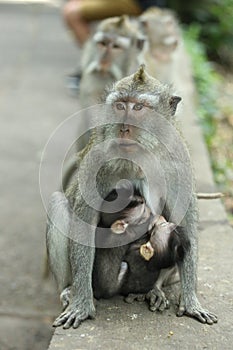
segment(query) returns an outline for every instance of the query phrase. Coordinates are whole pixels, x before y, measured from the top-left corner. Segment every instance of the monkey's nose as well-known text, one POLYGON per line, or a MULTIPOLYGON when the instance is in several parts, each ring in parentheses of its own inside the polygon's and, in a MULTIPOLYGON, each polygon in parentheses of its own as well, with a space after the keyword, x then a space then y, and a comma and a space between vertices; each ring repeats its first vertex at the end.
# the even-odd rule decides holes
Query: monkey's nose
POLYGON ((130 130, 129 125, 125 124, 124 123, 121 127, 120 131, 122 132, 120 133, 129 134, 130 130))

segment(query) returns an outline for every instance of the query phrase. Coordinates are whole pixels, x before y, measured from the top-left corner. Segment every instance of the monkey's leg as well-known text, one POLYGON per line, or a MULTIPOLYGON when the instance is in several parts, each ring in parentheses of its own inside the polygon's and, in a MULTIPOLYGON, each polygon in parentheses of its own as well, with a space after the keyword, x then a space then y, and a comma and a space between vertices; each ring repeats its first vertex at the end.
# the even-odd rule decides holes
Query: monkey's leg
MULTIPOLYGON (((92 237, 94 238, 95 228, 93 225, 88 227, 89 232, 84 231, 86 226, 82 227, 82 223, 78 220, 76 220, 76 212, 72 216, 70 226, 70 234, 73 237, 78 237, 83 231, 87 240, 86 243, 88 245, 83 245, 75 240, 69 240, 69 259, 71 270, 71 295, 69 304, 64 312, 63 311, 53 324, 55 327, 63 325, 64 330, 71 327, 76 328, 80 325, 81 322, 88 318, 94 318, 95 314, 95 310, 93 298, 92 283, 92 273, 95 250, 93 246, 92 237)), ((90 213, 87 213, 87 218, 90 218, 90 213)), ((82 208, 81 204, 80 208, 82 208)))
POLYGON ((65 288, 71 283, 71 278, 69 262, 68 255, 68 236, 70 224, 70 213, 69 204, 66 198, 63 193, 59 192, 54 192, 51 198, 48 210, 48 215, 46 235, 46 240, 48 255, 49 264, 52 272, 55 278, 60 292, 65 288))
POLYGON ((155 283, 153 288, 147 293, 141 294, 136 294, 130 293, 124 300, 128 303, 132 303, 135 301, 143 302, 141 301, 148 300, 149 302, 149 309, 152 311, 162 311, 165 309, 169 308, 169 302, 165 295, 165 294, 162 290, 162 286, 167 279, 173 274, 173 268, 168 268, 170 269, 162 269, 159 274, 159 276, 155 283))
POLYGON ((203 309, 200 303, 197 298, 196 294, 197 278, 197 238, 195 217, 194 217, 196 209, 191 202, 185 217, 186 223, 185 231, 186 237, 188 237, 190 241, 190 247, 186 250, 185 255, 183 261, 179 263, 179 269, 181 281, 181 296, 179 308, 176 316, 182 316, 185 314, 192 317, 196 318, 203 323, 212 324, 217 322, 217 316, 207 310, 203 309))
POLYGON ((128 270, 128 264, 122 260, 128 247, 122 246, 120 247, 104 249, 97 249, 96 252, 95 263, 93 273, 93 282, 94 294, 97 299, 102 298, 109 298, 119 293, 121 287, 123 283, 128 270))
POLYGON ((74 237, 77 230, 79 228, 75 219, 75 215, 72 215, 69 203, 64 194, 56 191, 51 198, 48 213, 47 236, 47 244, 50 266, 58 285, 59 291, 62 292, 67 286, 71 286, 70 301, 66 309, 55 321, 53 325, 58 326, 64 324, 64 328, 68 328, 73 325, 76 329, 82 320, 94 316, 95 310, 93 303, 91 280, 91 276, 94 254, 94 248, 87 246, 83 246, 67 237, 69 236, 74 237))

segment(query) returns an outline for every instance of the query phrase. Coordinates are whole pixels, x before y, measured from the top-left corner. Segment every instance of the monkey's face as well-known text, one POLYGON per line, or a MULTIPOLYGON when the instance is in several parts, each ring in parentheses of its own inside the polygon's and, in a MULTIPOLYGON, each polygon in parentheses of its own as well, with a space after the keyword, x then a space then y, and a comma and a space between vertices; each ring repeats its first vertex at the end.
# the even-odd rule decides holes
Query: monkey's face
POLYGON ((155 255, 155 259, 158 259, 158 255, 161 259, 162 258, 166 256, 166 252, 168 252, 168 244, 172 231, 176 228, 175 224, 168 222, 161 216, 156 216, 154 221, 152 223, 152 228, 150 228, 150 240, 145 244, 141 245, 140 249, 140 253, 143 258, 148 261, 155 255))
POLYGON ((150 47, 150 51, 153 57, 160 62, 167 62, 171 60, 173 52, 174 52, 178 44, 180 37, 177 22, 173 14, 169 11, 165 10, 160 11, 146 14, 141 16, 140 22, 148 38, 150 47))
POLYGON ((172 232, 175 228, 176 226, 174 223, 168 222, 163 218, 163 220, 161 221, 157 221, 151 230, 151 234, 150 243, 153 248, 154 249, 158 252, 162 252, 166 250, 167 248, 169 239, 172 232))
POLYGON ((105 99, 107 111, 107 115, 109 115, 109 121, 113 119, 113 124, 105 129, 104 133, 105 139, 112 139, 112 146, 118 144, 118 148, 122 152, 133 152, 138 157, 145 158, 146 153, 148 159, 152 156, 154 162, 154 157, 158 154, 160 149, 167 149, 163 146, 168 144, 172 138, 174 116, 177 105, 181 99, 180 97, 171 95, 169 87, 160 83, 160 82, 147 74, 142 65, 136 73, 115 83, 105 99))
POLYGON ((102 215, 101 219, 103 225, 107 227, 111 226, 112 232, 117 233, 123 233, 126 229, 129 224, 133 226, 145 223, 150 217, 151 212, 149 207, 146 204, 145 200, 142 196, 131 194, 129 197, 127 190, 123 189, 118 189, 118 199, 125 200, 130 200, 126 207, 118 211, 116 207, 114 213, 109 213, 109 199, 115 198, 115 191, 112 191, 106 198, 107 201, 103 203, 102 208, 102 215), (109 214, 105 215, 106 211, 109 214))
POLYGON ((119 139, 118 143, 120 148, 128 152, 132 152, 137 151, 140 146, 141 142, 142 130, 133 124, 137 123, 143 123, 143 121, 148 115, 151 111, 152 107, 147 103, 132 99, 128 101, 117 101, 113 103, 112 107, 116 116, 116 120, 119 120, 118 130, 116 130, 116 135, 119 139))
MULTIPOLYGON (((145 204, 145 202, 142 198, 135 207, 130 207, 120 212, 119 213, 119 217, 122 218, 115 221, 114 222, 111 226, 111 231, 114 233, 119 234, 124 233, 129 225, 133 225, 133 226, 142 224, 146 222, 149 219, 150 215, 150 210, 145 204)), ((138 198, 134 198, 135 201, 138 198)))
POLYGON ((118 81, 122 77, 122 73, 118 72, 120 68, 121 72, 126 63, 125 60, 128 51, 131 47, 131 40, 130 38, 117 35, 117 33, 97 32, 94 36, 93 40, 95 44, 96 50, 97 70, 104 73, 112 73, 118 81))

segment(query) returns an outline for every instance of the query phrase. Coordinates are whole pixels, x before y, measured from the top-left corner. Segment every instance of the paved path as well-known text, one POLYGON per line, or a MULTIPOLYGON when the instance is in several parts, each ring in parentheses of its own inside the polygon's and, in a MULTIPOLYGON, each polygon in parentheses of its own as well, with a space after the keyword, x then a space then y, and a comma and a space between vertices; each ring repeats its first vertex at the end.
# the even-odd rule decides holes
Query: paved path
MULTIPOLYGON (((52 319, 60 311, 55 288, 52 282, 43 282, 42 277, 46 219, 39 192, 39 167, 41 154, 46 142, 54 128, 64 119, 77 110, 77 101, 68 94, 64 84, 66 74, 75 67, 78 53, 69 35, 64 29, 58 9, 42 5, 8 5, 0 4, 0 110, 1 121, 0 132, 1 157, 0 186, 1 190, 0 203, 0 222, 1 228, 0 245, 1 249, 0 260, 0 350, 42 350, 46 349, 53 330, 51 326, 52 319)), ((49 186, 54 190, 53 185, 48 177, 49 186)))
MULTIPOLYGON (((56 290, 52 281, 43 282, 42 278, 44 246, 45 214, 41 201, 38 182, 39 164, 44 145, 55 128, 66 118, 78 109, 77 100, 68 95, 64 82, 65 75, 74 68, 79 54, 64 27, 58 9, 43 5, 8 5, 0 4, 0 63, 1 67, 0 84, 0 109, 1 121, 0 134, 1 154, 0 201, 1 229, 0 244, 1 248, 0 263, 0 350, 38 350, 46 349, 53 330, 51 326, 52 320, 60 311, 56 290)), ((227 222, 225 212, 219 199, 209 202, 200 201, 200 247, 198 295, 203 305, 217 313, 219 317, 219 324, 212 326, 206 326, 186 317, 176 318, 173 307, 162 314, 149 312, 145 304, 126 305, 121 298, 98 302, 97 320, 84 322, 78 330, 69 330, 57 329, 49 349, 73 349, 118 349, 231 349, 233 340, 233 279, 232 275, 233 233, 227 222)), ((185 134, 190 144, 197 179, 198 191, 212 191, 214 187, 208 158, 191 104, 184 103, 184 109, 181 117, 185 134)), ((192 84, 188 78, 184 77, 186 82, 181 93, 184 98, 190 94, 192 84)), ((47 188, 49 192, 55 190, 57 183, 48 175, 47 188)), ((55 158, 59 156, 58 149, 55 158)))

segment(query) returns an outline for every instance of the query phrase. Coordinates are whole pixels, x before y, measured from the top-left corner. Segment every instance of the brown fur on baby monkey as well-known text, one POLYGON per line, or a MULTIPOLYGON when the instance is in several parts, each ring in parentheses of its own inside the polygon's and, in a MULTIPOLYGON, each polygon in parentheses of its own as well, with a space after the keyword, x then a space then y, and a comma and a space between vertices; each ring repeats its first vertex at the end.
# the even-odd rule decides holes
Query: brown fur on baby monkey
POLYGON ((162 311, 169 306, 169 302, 164 293, 162 287, 173 280, 178 270, 177 268, 183 261, 190 248, 190 243, 186 236, 183 228, 165 220, 164 216, 155 215, 150 223, 147 234, 140 239, 130 244, 125 256, 124 261, 127 267, 122 266, 122 270, 126 270, 121 288, 121 294, 126 296, 125 301, 130 304, 135 300, 143 300, 147 299, 149 303, 149 308, 152 312, 157 310, 162 311))
POLYGON ((153 223, 151 224, 150 233, 150 237, 149 241, 144 244, 140 245, 140 253, 143 258, 148 262, 148 269, 150 270, 167 268, 173 266, 184 258, 185 250, 187 250, 189 244, 187 240, 183 237, 181 227, 179 234, 176 228, 176 224, 166 221, 163 216, 155 216, 153 223))

